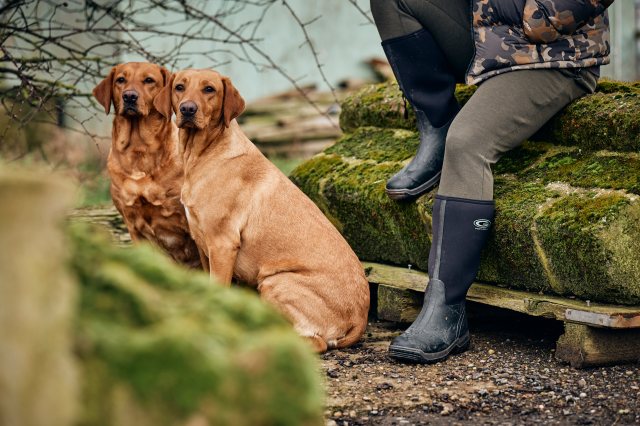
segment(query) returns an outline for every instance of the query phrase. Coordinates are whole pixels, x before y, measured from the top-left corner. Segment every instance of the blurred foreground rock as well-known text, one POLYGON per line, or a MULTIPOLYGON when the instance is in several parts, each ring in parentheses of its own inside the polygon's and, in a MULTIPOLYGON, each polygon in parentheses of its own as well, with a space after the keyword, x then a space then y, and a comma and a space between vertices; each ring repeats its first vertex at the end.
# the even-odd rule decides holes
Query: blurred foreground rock
POLYGON ((66 209, 70 206, 73 192, 69 186, 58 180, 37 172, 10 170, 0 163, 0 425, 14 426, 71 425, 76 414, 78 390, 77 365, 72 355, 73 325, 77 300, 77 286, 67 270, 68 253, 61 228, 66 209))
POLYGON ((323 392, 316 359, 305 341, 299 338, 286 321, 249 291, 213 285, 205 274, 183 270, 150 246, 115 247, 100 230, 80 223, 70 226, 68 245, 58 229, 68 198, 50 178, 35 177, 25 181, 24 174, 4 173, 0 175, 0 217, 3 228, 0 236, 0 337, 0 424, 15 425, 315 425, 322 424, 323 392))

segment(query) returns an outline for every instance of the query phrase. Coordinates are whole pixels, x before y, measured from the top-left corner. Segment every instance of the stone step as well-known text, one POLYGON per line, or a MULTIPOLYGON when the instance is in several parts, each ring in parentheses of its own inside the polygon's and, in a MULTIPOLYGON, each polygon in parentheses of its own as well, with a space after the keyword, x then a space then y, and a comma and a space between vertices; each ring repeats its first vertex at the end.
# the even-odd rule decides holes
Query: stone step
MULTIPOLYGON (((560 147, 548 144, 530 142, 505 157, 496 166, 496 224, 489 243, 484 251, 479 280, 523 290, 576 297, 593 301, 632 305, 640 303, 640 158, 637 153, 591 152, 572 147, 560 147)), ((418 142, 417 133, 402 129, 382 129, 367 127, 346 135, 333 146, 298 167, 291 175, 292 180, 318 205, 345 237, 362 260, 386 263, 426 270, 431 231, 431 211, 434 193, 430 193, 411 203, 400 203, 390 200, 384 192, 385 181, 413 155, 418 142)))
MULTIPOLYGON (((561 145, 578 146, 585 150, 595 150, 606 149, 620 151, 640 151, 640 82, 624 83, 605 80, 599 84, 596 93, 584 97, 572 103, 548 122, 533 138, 561 145)), ((368 86, 346 99, 342 104, 340 119, 340 126, 347 133, 364 126, 374 126, 384 128, 401 128, 411 130, 416 128, 414 115, 409 105, 405 119, 405 104, 396 82, 368 86)), ((461 104, 465 103, 475 91, 475 86, 458 85, 456 96, 461 104)))

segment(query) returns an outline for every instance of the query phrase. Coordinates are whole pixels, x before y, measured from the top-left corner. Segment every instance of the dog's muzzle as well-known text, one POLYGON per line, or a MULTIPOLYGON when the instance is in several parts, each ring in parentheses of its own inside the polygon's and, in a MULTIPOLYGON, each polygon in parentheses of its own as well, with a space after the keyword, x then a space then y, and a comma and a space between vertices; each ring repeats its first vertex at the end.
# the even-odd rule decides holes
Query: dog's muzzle
POLYGON ((137 115, 139 112, 137 104, 138 97, 138 93, 133 90, 128 90, 123 92, 122 98, 123 102, 123 113, 129 115, 137 115))
POLYGON ((198 110, 198 107, 196 103, 192 101, 185 101, 180 104, 179 109, 181 116, 181 120, 180 127, 195 127, 195 116, 198 110))

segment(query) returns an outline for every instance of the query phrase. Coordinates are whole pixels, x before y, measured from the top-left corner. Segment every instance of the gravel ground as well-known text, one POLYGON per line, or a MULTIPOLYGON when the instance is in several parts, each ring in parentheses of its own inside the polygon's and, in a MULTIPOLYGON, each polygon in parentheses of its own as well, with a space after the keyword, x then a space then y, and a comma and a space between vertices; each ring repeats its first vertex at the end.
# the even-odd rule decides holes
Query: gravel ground
POLYGON ((362 344, 345 350, 331 351, 321 357, 327 381, 327 425, 359 425, 486 424, 490 425, 533 424, 625 425, 640 424, 640 365, 636 364, 578 370, 554 360, 555 341, 562 332, 562 322, 539 319, 495 309, 489 309, 476 305, 471 308, 472 346, 468 352, 450 357, 447 361, 433 365, 404 365, 389 359, 386 354, 388 342, 402 330, 394 324, 372 321, 362 344))

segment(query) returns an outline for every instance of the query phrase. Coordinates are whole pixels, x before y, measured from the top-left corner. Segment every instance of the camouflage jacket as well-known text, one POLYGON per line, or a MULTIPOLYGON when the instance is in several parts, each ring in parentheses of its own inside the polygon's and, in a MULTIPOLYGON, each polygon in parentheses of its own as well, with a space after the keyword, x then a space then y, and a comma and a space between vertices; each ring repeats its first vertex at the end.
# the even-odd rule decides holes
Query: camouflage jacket
POLYGON ((606 9, 615 0, 472 0, 473 8, 473 31, 475 47, 475 54, 467 72, 467 84, 476 84, 495 75, 514 70, 544 68, 580 68, 597 66, 609 63, 609 24, 606 9))

